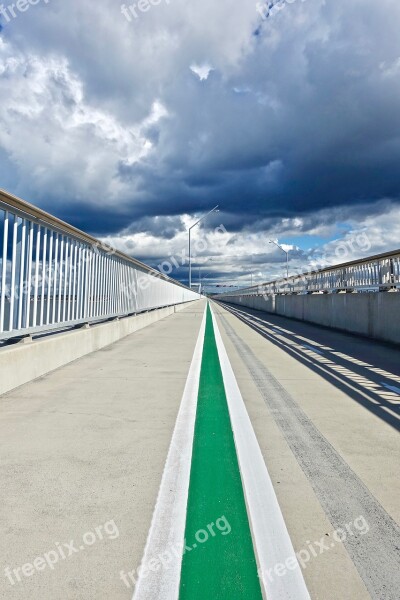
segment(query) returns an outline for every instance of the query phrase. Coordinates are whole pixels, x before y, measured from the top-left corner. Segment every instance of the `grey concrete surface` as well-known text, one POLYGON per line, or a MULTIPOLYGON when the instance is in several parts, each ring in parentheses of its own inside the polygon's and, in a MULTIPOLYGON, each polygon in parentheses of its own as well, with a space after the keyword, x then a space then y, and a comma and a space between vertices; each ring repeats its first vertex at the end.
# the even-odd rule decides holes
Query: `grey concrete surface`
POLYGON ((77 329, 55 333, 42 337, 37 337, 30 343, 22 343, 0 347, 0 395, 5 393, 90 353, 105 347, 132 333, 173 314, 178 311, 186 309, 186 303, 154 310, 125 318, 124 318, 77 329))
POLYGON ((400 293, 380 292, 378 293, 295 295, 278 295, 274 297, 250 296, 226 296, 224 301, 234 305, 270 312, 275 314, 366 336, 383 341, 400 344, 400 321, 397 317, 400 311, 400 293))
POLYGON ((0 475, 0 598, 6 600, 129 600, 133 592, 120 580, 120 572, 132 571, 139 566, 150 525, 168 449, 200 326, 205 303, 200 301, 119 341, 0 397, 0 451, 2 457, 0 475), (40 562, 43 556, 57 550, 58 543, 68 557, 58 560, 53 569, 40 562), (9 580, 3 570, 10 566, 14 585, 9 580), (17 569, 22 582, 18 582, 12 569, 17 569), (29 568, 35 561, 40 571, 29 568))
POLYGON ((398 467, 400 463, 400 445, 395 418, 389 423, 382 405, 390 406, 397 411, 399 399, 395 393, 387 398, 380 396, 376 381, 390 381, 395 386, 400 374, 399 352, 386 346, 280 317, 244 309, 216 307, 225 344, 250 415, 296 550, 305 549, 324 538, 330 548, 308 561, 304 574, 312 598, 331 600, 393 599, 398 597, 400 565, 399 553, 400 535, 398 524, 400 516, 398 467), (332 537, 334 530, 354 521, 357 515, 365 518, 370 529, 366 535, 348 536, 344 543, 336 543, 332 537))

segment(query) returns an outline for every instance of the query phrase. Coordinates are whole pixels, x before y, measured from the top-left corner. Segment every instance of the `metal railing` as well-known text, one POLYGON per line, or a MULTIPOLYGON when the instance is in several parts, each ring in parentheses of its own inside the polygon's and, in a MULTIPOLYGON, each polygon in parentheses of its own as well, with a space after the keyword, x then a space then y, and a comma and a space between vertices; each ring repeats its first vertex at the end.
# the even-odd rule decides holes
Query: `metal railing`
POLYGON ((140 262, 105 245, 100 241, 41 210, 0 189, 0 340, 7 339, 115 318, 198 299, 199 295, 183 285, 140 262))
POLYGON ((224 298, 242 296, 270 296, 280 294, 298 294, 350 292, 377 291, 400 288, 400 250, 373 256, 367 258, 293 276, 265 283, 255 286, 221 294, 215 297, 224 298))

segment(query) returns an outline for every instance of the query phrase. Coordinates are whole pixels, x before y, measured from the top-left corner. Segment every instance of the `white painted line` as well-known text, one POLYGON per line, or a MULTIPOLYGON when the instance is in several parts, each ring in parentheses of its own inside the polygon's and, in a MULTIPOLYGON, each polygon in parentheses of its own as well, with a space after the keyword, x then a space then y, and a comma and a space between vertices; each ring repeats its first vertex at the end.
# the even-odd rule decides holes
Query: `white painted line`
POLYGON ((183 543, 184 539, 194 431, 205 330, 206 315, 205 311, 185 387, 163 475, 156 505, 141 565, 141 571, 132 600, 177 600, 179 595, 183 543), (148 567, 152 565, 151 560, 166 556, 166 552, 170 557, 167 567, 152 571, 148 567))
POLYGON ((263 591, 268 600, 310 600, 310 596, 303 577, 275 492, 253 428, 226 351, 222 339, 213 311, 212 312, 215 335, 236 447, 246 499, 257 559, 262 576, 263 591), (273 571, 274 567, 281 564, 290 564, 292 569, 287 569, 284 575, 279 576, 273 571))
POLYGON ((381 382, 381 385, 386 388, 393 392, 400 394, 400 388, 396 386, 392 386, 383 382, 381 382))
POLYGON ((302 347, 312 351, 320 355, 323 355, 323 352, 319 350, 312 346, 305 344, 303 344, 302 347))

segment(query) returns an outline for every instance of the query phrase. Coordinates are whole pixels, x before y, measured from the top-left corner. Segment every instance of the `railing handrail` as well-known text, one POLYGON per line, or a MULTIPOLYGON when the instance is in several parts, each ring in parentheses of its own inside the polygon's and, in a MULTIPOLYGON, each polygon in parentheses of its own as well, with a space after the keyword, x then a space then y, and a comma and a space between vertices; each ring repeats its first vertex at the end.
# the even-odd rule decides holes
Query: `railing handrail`
MULTIPOLYGON (((26 201, 16 196, 1 188, 0 189, 0 209, 6 210, 13 209, 14 211, 44 227, 48 226, 72 237, 78 240, 86 242, 94 246, 99 245, 103 246, 104 242, 92 236, 26 201)), ((189 289, 187 286, 138 260, 110 246, 107 246, 111 254, 131 263, 144 271, 164 280, 169 281, 184 288, 189 289)))
POLYGON ((67 223, 4 190, 0 190, 0 301, 0 341, 84 324, 97 322, 191 301, 199 298, 199 294, 191 290, 180 282, 67 223))
MULTIPOLYGON (((364 258, 326 267, 319 269, 310 270, 299 274, 291 275, 287 277, 260 283, 249 287, 242 288, 229 292, 225 292, 222 294, 218 294, 218 297, 227 296, 240 295, 253 292, 257 296, 262 288, 274 287, 281 289, 286 287, 295 286, 297 282, 302 281, 312 280, 315 276, 332 274, 342 272, 353 267, 358 267, 378 265, 384 261, 393 260, 400 261, 400 249, 370 256, 364 258)), ((362 285, 356 285, 354 287, 376 287, 380 284, 374 283, 362 285)), ((400 280, 393 282, 395 286, 400 284, 400 280)), ((340 289, 340 287, 333 286, 331 289, 340 289)), ((386 286, 391 285, 389 281, 386 286)), ((329 289, 325 287, 320 289, 329 289)), ((353 286, 349 285, 348 288, 353 286)))

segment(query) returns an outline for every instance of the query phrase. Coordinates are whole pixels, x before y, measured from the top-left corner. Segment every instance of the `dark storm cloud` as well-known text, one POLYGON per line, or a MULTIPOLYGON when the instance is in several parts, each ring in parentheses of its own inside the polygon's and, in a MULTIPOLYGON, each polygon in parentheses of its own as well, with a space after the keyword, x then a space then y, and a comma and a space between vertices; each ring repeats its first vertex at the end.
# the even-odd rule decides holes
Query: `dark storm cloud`
POLYGON ((0 79, 0 157, 4 157, 0 173, 8 187, 82 229, 97 235, 148 233, 168 241, 184 230, 180 215, 196 215, 219 203, 222 212, 209 218, 205 226, 210 229, 223 222, 230 233, 272 230, 280 220, 302 217, 301 230, 347 218, 374 214, 383 199, 400 202, 400 36, 400 6, 397 0, 313 0, 289 4, 272 17, 262 22, 253 0, 213 2, 176 0, 170 7, 155 8, 138 23, 125 23, 112 0, 97 5, 73 0, 30 13, 29 19, 21 18, 2 32, 0 79))
MULTIPOLYGON (((128 212, 120 211, 116 211, 111 208, 106 208, 94 205, 86 205, 82 203, 59 205, 57 209, 52 211, 57 217, 90 234, 90 235, 99 237, 120 232, 126 225, 127 221, 131 223, 132 215, 128 212)), ((41 204, 51 210, 52 202, 41 198, 41 204)))

